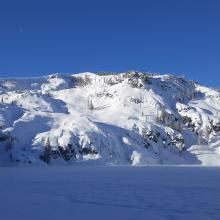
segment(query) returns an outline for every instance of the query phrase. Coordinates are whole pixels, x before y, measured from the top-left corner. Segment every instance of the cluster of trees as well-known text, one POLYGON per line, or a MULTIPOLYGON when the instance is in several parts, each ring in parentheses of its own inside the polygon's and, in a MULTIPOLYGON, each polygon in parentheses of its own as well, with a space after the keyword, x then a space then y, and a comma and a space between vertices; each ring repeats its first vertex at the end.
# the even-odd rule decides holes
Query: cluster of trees
POLYGON ((220 118, 219 121, 216 121, 210 120, 210 123, 212 128, 215 132, 219 132, 220 130, 220 118))
POLYGON ((157 113, 157 120, 163 123, 167 126, 173 128, 175 130, 180 131, 182 130, 182 126, 183 122, 181 117, 178 118, 174 115, 167 112, 166 111, 166 110, 162 108, 163 109, 158 110, 157 113))
POLYGON ((72 144, 68 144, 67 146, 58 146, 58 149, 54 150, 51 145, 50 143, 50 139, 48 138, 44 147, 44 151, 42 155, 40 155, 40 159, 47 163, 48 164, 50 163, 51 159, 55 159, 59 157, 62 157, 65 161, 69 161, 72 158, 76 159, 76 152, 72 144))
MULTIPOLYGON (((155 151, 155 153, 159 154, 159 148, 154 146, 159 146, 160 144, 158 143, 162 142, 164 147, 172 147, 172 149, 176 149, 179 152, 181 152, 185 150, 185 145, 184 140, 181 134, 179 133, 174 132, 166 133, 166 135, 165 136, 158 131, 156 130, 149 130, 148 128, 144 127, 141 129, 141 133, 140 133, 143 140, 144 147, 147 148, 150 146, 152 146, 155 151), (155 144, 151 143, 154 142, 155 144)), ((133 129, 134 129, 137 131, 136 125, 133 129)))
MULTIPOLYGON (((96 73, 97 75, 102 76, 107 76, 109 77, 104 77, 103 80, 104 84, 111 85, 109 86, 115 85, 122 82, 125 79, 123 78, 128 78, 128 81, 130 85, 134 88, 140 88, 144 87, 144 84, 151 84, 151 82, 149 74, 137 72, 138 71, 127 71, 125 75, 121 76, 114 73, 106 72, 102 72, 96 73)), ((75 83, 79 86, 86 86, 90 84, 91 84, 92 81, 91 78, 87 75, 83 76, 78 76, 73 78, 74 83, 75 83)), ((97 80, 95 77, 95 81, 97 80)), ((99 80, 100 82, 100 79, 99 80)))
POLYGON ((103 92, 96 93, 96 97, 100 98, 103 97, 103 96, 112 98, 113 96, 114 95, 104 90, 103 92))
POLYGON ((196 98, 196 95, 197 93, 195 89, 195 82, 193 81, 188 81, 180 77, 172 76, 168 76, 169 81, 161 81, 161 88, 165 91, 170 91, 173 93, 172 96, 173 99, 180 102, 185 101, 183 100, 187 98, 191 100, 192 100, 196 98))
POLYGON ((5 151, 7 151, 11 149, 12 149, 14 141, 17 140, 15 137, 11 136, 10 132, 3 133, 0 129, 0 142, 3 142, 4 144, 5 151))
POLYGON ((167 145, 171 145, 176 147, 180 153, 181 152, 183 151, 187 148, 185 148, 185 143, 183 138, 181 134, 178 134, 178 135, 174 132, 172 133, 167 133, 168 137, 169 137, 169 141, 168 141, 167 145))
POLYGON ((39 158, 43 161, 48 164, 50 163, 51 159, 63 158, 63 160, 68 161, 72 159, 76 159, 78 154, 84 155, 91 154, 97 154, 98 152, 94 149, 87 147, 82 148, 79 144, 69 144, 66 146, 58 146, 58 149, 53 149, 50 143, 50 139, 48 138, 45 144, 43 153, 39 158))
POLYGON ((92 80, 91 79, 88 75, 83 76, 85 77, 77 76, 75 79, 78 86, 82 86, 83 87, 91 84, 92 80))
POLYGON ((128 78, 128 83, 134 88, 143 88, 145 84, 151 84, 151 82, 149 74, 143 73, 139 73, 141 72, 130 70, 132 71, 127 71, 126 75, 125 73, 125 78, 128 78))
POLYGON ((201 121, 193 122, 191 118, 187 116, 183 116, 182 118, 183 124, 185 124, 191 131, 196 133, 197 135, 197 143, 198 145, 205 144, 209 144, 210 138, 211 135, 213 131, 215 132, 219 132, 220 130, 220 122, 214 122, 213 120, 209 120, 209 123, 204 127, 202 127, 202 123, 201 121))
POLYGON ((142 85, 147 83, 150 84, 151 82, 149 74, 145 73, 141 73, 137 71, 131 70, 129 71, 127 71, 125 75, 122 76, 115 73, 105 72, 101 72, 96 74, 102 76, 111 76, 103 79, 105 84, 112 86, 113 85, 120 83, 125 79, 123 78, 128 78, 128 82, 135 88, 140 88, 144 86, 142 85))
POLYGON ((182 118, 183 124, 187 126, 191 131, 195 132, 196 127, 191 118, 187 116, 183 116, 182 118))
POLYGON ((148 139, 151 140, 156 143, 158 142, 158 138, 160 135, 160 133, 158 132, 155 133, 154 131, 150 130, 145 127, 143 127, 141 133, 141 135, 144 140, 148 139))
POLYGON ((144 102, 142 97, 139 98, 139 97, 134 98, 132 97, 131 96, 130 101, 136 103, 137 104, 144 103, 144 102))
POLYGON ((120 83, 124 80, 120 79, 120 77, 116 76, 112 76, 114 77, 104 78, 104 83, 110 86, 112 86, 120 83))

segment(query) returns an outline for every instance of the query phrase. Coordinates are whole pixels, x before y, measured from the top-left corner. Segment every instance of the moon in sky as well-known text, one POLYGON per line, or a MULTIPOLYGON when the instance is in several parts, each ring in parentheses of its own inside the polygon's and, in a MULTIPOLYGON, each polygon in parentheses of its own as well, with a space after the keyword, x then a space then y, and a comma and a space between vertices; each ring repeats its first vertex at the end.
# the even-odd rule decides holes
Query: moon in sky
POLYGON ((23 33, 23 28, 21 26, 19 29, 20 34, 21 33, 23 33))

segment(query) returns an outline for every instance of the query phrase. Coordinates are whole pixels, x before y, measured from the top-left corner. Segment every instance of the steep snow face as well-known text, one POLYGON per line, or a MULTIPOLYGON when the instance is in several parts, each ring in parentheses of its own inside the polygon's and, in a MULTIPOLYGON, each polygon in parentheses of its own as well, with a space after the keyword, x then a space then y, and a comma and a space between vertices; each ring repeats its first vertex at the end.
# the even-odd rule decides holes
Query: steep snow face
POLYGON ((179 77, 168 75, 148 74, 132 71, 127 73, 115 74, 105 74, 83 73, 73 75, 69 74, 56 74, 39 78, 0 79, 0 165, 47 164, 70 164, 78 162, 105 164, 128 164, 132 165, 153 164, 187 164, 220 165, 220 91, 202 86, 192 81, 179 77))

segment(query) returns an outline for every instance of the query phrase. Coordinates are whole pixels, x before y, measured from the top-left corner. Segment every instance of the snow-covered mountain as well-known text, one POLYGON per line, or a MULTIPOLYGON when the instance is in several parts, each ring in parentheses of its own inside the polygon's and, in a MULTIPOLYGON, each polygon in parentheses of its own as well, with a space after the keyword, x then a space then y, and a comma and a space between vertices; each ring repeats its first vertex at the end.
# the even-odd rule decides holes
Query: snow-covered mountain
POLYGON ((19 165, 74 164, 81 162, 100 164, 129 164, 133 165, 146 164, 183 164, 220 165, 220 91, 200 85, 196 82, 187 80, 183 77, 168 75, 150 74, 131 71, 122 74, 92 73, 68 74, 57 74, 36 78, 24 78, 0 79, 0 166, 19 165))

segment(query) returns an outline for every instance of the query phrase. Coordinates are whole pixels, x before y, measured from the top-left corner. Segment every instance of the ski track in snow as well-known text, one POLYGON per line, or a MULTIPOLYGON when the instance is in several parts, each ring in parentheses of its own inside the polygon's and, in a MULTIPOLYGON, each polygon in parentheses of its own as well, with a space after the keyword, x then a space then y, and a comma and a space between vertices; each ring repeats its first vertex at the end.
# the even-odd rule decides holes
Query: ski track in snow
POLYGON ((93 219, 99 220, 104 219, 137 220, 154 219, 168 220, 172 219, 213 220, 218 220, 220 216, 220 169, 212 167, 199 167, 151 166, 147 167, 111 166, 76 166, 74 167, 67 166, 63 167, 34 168, 0 168, 1 177, 0 188, 0 210, 1 218, 5 220, 11 220, 16 219, 21 220, 32 219, 30 220, 63 219, 76 219, 80 220, 93 219))

